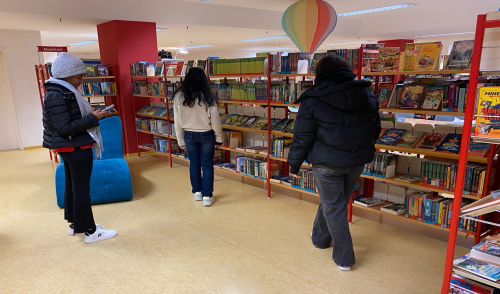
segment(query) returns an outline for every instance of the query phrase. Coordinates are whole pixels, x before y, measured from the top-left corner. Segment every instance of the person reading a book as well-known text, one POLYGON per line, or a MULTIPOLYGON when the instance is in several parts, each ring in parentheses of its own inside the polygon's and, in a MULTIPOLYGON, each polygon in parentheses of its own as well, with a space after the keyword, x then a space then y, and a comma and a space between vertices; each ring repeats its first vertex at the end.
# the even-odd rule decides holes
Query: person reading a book
POLYGON ((93 147, 96 158, 101 157, 103 146, 99 126, 99 120, 105 116, 106 112, 92 110, 90 103, 83 98, 78 90, 82 83, 85 72, 85 66, 82 60, 67 53, 62 53, 54 60, 51 70, 52 76, 45 85, 46 93, 43 105, 43 124, 44 128, 43 141, 43 147, 57 151, 63 160, 65 175, 64 214, 66 220, 70 223, 68 232, 70 236, 80 233, 85 233, 84 242, 91 243, 112 238, 118 234, 115 230, 107 230, 101 225, 95 223, 91 206, 90 189, 90 182, 93 164, 93 147))
POLYGON ((213 182, 214 172, 213 168, 214 150, 216 144, 219 145, 223 143, 221 122, 217 106, 217 99, 212 92, 205 72, 200 68, 193 67, 188 72, 184 80, 174 95, 174 113, 175 129, 179 147, 187 151, 190 162, 190 179, 192 187, 192 192, 196 201, 203 201, 204 206, 210 206, 214 203, 213 190, 213 182))
POLYGON ((305 160, 311 164, 320 199, 320 203, 311 235, 313 246, 324 249, 328 248, 333 240, 333 260, 341 270, 349 271, 355 263, 355 257, 352 240, 349 229, 347 207, 354 187, 363 170, 365 164, 373 161, 375 152, 374 142, 378 139, 381 129, 377 98, 370 90, 371 82, 353 80, 357 77, 350 69, 349 63, 343 58, 336 56, 326 56, 320 60, 317 66, 315 85, 301 95, 297 101, 300 105, 293 131, 294 135, 288 159, 292 176, 300 179, 299 172, 305 160))

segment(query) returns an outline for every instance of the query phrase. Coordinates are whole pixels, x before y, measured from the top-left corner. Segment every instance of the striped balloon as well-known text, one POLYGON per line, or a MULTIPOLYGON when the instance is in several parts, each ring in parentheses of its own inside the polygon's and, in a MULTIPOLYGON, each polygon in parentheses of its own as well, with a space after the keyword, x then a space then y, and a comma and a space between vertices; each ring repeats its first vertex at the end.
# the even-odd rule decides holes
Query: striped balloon
POLYGON ((335 28, 337 21, 337 15, 335 9, 328 3, 322 0, 301 0, 291 5, 284 13, 282 19, 282 26, 285 32, 295 44, 301 52, 314 53, 317 49, 335 28))

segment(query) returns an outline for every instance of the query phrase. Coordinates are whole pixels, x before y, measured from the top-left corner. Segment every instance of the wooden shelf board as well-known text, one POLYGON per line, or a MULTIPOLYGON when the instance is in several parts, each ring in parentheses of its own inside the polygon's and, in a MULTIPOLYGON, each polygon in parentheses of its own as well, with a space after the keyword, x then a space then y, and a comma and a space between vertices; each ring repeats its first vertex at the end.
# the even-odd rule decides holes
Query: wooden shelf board
POLYGON ((272 131, 272 135, 278 136, 289 137, 293 137, 293 133, 288 133, 277 131, 272 131))
POLYGON ((165 120, 169 120, 172 121, 172 119, 164 116, 149 115, 149 114, 136 113, 138 116, 152 118, 165 120))
MULTIPOLYGON (((454 194, 454 192, 438 189, 433 188, 419 185, 418 183, 406 183, 393 180, 393 178, 381 178, 362 174, 361 177, 363 178, 372 179, 376 181, 392 184, 404 187, 406 187, 418 190, 428 191, 442 193, 450 194, 454 194)), ((466 195, 465 194, 461 197, 471 199, 477 200, 481 199, 478 196, 466 195)), ((396 177, 400 175, 401 174, 397 174, 396 177)))
POLYGON ((380 108, 379 110, 382 112, 386 112, 405 113, 426 114, 431 115, 439 115, 458 116, 463 116, 466 114, 462 112, 447 112, 436 110, 416 109, 396 108, 380 108))
POLYGON ((100 97, 115 96, 117 96, 117 94, 97 94, 93 95, 83 95, 81 96, 85 98, 100 97))
POLYGON ((85 77, 82 79, 113 79, 116 77, 114 76, 97 76, 93 77, 85 77))
POLYGON ((470 70, 443 70, 435 71, 437 70, 433 70, 429 71, 405 71, 383 72, 362 72, 361 75, 364 76, 381 76, 400 75, 439 75, 460 74, 466 74, 470 73, 470 70))
POLYGON ((163 76, 132 76, 134 75, 130 76, 134 79, 145 79, 156 78, 160 79, 165 77, 163 76))
MULTIPOLYGON (((158 96, 142 95, 135 95, 134 93, 133 97, 151 98, 155 98, 166 99, 166 97, 162 96, 158 96)), ((170 97, 169 97, 167 98, 172 98, 170 97)))
MULTIPOLYGON (((244 104, 251 105, 256 105, 267 106, 268 104, 267 102, 255 101, 244 101, 220 100, 219 102, 223 104, 236 104, 240 105, 244 104)), ((289 104, 272 102, 271 101, 270 106, 279 107, 290 107, 288 106, 294 107, 298 107, 301 105, 299 104, 289 104)))
POLYGON ((231 130, 243 131, 257 133, 267 133, 267 130, 252 129, 248 128, 238 127, 234 126, 230 126, 222 125, 223 130, 224 129, 231 130))
MULTIPOLYGON (((430 227, 449 232, 449 228, 445 228, 431 224, 423 222, 418 221, 410 218, 405 218, 404 214, 398 215, 391 214, 380 210, 380 208, 391 203, 388 202, 383 204, 375 206, 369 207, 367 207, 353 203, 353 207, 355 207, 359 209, 370 211, 384 215, 386 215, 413 222, 414 223, 425 226, 430 227)), ((464 232, 457 231, 459 232, 456 232, 460 235, 466 236, 467 234, 464 232)))
POLYGON ((298 192, 307 194, 319 197, 319 195, 315 193, 310 192, 305 190, 298 189, 288 185, 277 183, 271 182, 271 185, 274 186, 280 187, 291 190, 298 192))
MULTIPOLYGON (((415 149, 398 147, 394 146, 380 145, 376 144, 375 147, 376 149, 380 149, 392 151, 411 153, 424 155, 427 156, 439 158, 444 158, 458 160, 460 155, 452 153, 439 152, 421 149, 415 149)), ((487 163, 487 158, 483 157, 473 156, 468 156, 468 161, 471 162, 483 163, 487 163)))
POLYGON ((267 158, 267 155, 265 155, 257 153, 253 153, 240 150, 228 148, 229 147, 221 147, 220 149, 233 152, 238 153, 249 155, 265 158, 267 158))
POLYGON ((269 157, 273 160, 277 160, 280 161, 287 162, 287 158, 279 158, 277 157, 271 156, 269 157))
POLYGON ((137 132, 144 133, 157 136, 167 138, 169 138, 169 135, 165 135, 157 133, 147 132, 149 131, 136 130, 137 132))

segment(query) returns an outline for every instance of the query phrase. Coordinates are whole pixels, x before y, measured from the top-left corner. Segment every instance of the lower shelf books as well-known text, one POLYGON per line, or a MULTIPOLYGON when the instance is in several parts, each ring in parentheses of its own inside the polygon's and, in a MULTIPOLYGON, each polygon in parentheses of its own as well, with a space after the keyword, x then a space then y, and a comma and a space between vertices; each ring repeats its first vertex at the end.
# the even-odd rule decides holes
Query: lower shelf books
POLYGON ((465 255, 455 260, 453 264, 455 268, 465 272, 471 273, 478 276, 486 279, 492 281, 496 282, 500 280, 500 267, 496 265, 485 262, 471 257, 466 255, 465 255))
POLYGON ((303 169, 301 169, 298 174, 302 178, 297 178, 293 177, 292 180, 292 187, 303 190, 313 193, 317 193, 317 189, 314 178, 313 172, 309 170, 303 169))
POLYGON ((369 197, 367 198, 361 198, 357 200, 354 200, 354 203, 365 207, 369 207, 384 204, 385 202, 384 200, 373 197, 369 197))
POLYGON ((395 176, 396 168, 398 157, 398 155, 388 153, 376 152, 374 160, 370 163, 366 164, 362 174, 367 175, 374 176, 382 178, 390 178, 395 176))
POLYGON ((489 243, 479 243, 473 247, 470 253, 470 257, 482 260, 491 263, 500 264, 500 246, 489 243))
POLYGON ((115 95, 116 93, 116 84, 113 82, 102 82, 100 83, 82 83, 81 87, 82 91, 82 96, 88 96, 107 95, 115 95))
POLYGON ((288 154, 293 140, 292 138, 273 138, 275 139, 271 139, 271 156, 279 158, 288 158, 288 154))
MULTIPOLYGON (((166 117, 167 111, 166 107, 160 106, 147 105, 138 111, 138 113, 146 115, 163 116, 165 116, 165 119, 167 119, 166 117)), ((170 109, 170 115, 173 119, 173 109, 170 109)))
POLYGON ((400 215, 405 213, 406 208, 404 204, 392 203, 394 204, 387 205, 380 208, 381 211, 395 215, 400 215))
MULTIPOLYGON (((267 162, 253 158, 243 156, 239 157, 236 157, 236 167, 238 173, 250 176, 257 178, 266 179, 267 173, 267 162)), ((279 163, 275 161, 271 161, 271 177, 279 175, 279 163)))
POLYGON ((175 129, 174 124, 167 122, 169 121, 150 119, 140 118, 136 118, 136 129, 142 131, 164 135, 172 135, 170 134, 175 133, 175 129))
POLYGON ((495 294, 497 293, 494 288, 488 286, 471 280, 458 275, 452 275, 450 286, 450 294, 495 294))

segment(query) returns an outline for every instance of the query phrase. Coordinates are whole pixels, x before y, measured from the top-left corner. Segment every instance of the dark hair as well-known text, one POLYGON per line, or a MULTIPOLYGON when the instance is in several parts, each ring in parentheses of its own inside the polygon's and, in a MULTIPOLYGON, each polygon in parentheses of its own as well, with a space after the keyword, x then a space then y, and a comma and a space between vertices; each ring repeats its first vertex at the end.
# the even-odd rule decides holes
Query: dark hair
POLYGON ((200 107, 203 100, 208 106, 212 106, 217 105, 217 99, 212 92, 206 75, 203 69, 194 67, 189 70, 189 71, 186 75, 184 80, 174 94, 174 96, 179 92, 183 92, 184 98, 183 105, 186 106, 193 107, 193 106, 197 100, 200 107))
POLYGON ((346 69, 350 70, 351 69, 348 61, 342 57, 329 55, 324 57, 318 62, 316 70, 316 77, 318 77, 333 71, 335 71, 339 69, 346 69))

